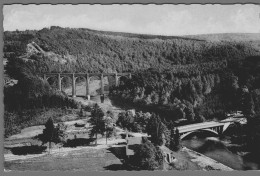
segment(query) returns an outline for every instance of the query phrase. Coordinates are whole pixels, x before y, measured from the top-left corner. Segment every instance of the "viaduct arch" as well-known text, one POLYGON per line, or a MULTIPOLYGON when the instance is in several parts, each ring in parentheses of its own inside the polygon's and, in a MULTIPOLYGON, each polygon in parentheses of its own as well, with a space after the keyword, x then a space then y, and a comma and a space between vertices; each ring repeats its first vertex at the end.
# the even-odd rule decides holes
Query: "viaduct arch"
POLYGON ((48 79, 53 77, 57 79, 57 86, 58 90, 62 91, 62 79, 65 77, 70 77, 72 81, 72 97, 76 97, 76 80, 80 77, 84 78, 84 79, 86 83, 86 97, 89 101, 90 97, 90 79, 93 77, 97 77, 100 79, 101 83, 101 94, 104 94, 104 77, 107 76, 114 77, 115 81, 115 86, 118 86, 120 77, 127 77, 131 79, 132 77, 132 73, 41 73, 43 74, 39 74, 39 75, 43 80, 48 81, 48 79))

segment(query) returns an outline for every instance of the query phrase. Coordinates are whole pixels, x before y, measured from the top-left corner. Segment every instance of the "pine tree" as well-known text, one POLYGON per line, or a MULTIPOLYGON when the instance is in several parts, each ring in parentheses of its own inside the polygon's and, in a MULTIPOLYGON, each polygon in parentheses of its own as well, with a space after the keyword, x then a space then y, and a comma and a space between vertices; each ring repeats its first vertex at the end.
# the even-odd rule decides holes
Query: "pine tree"
POLYGON ((42 145, 43 145, 48 142, 49 142, 49 152, 51 148, 51 142, 58 143, 62 142, 64 137, 66 136, 64 132, 66 130, 63 125, 62 127, 59 123, 56 128, 54 125, 53 120, 52 118, 49 118, 45 125, 45 129, 43 129, 43 133, 35 137, 42 141, 42 145))
POLYGON ((100 134, 104 135, 104 133, 106 129, 105 127, 104 114, 100 107, 99 108, 98 104, 95 104, 91 112, 91 116, 92 116, 89 121, 92 126, 92 128, 90 134, 93 138, 94 134, 96 137, 96 146, 97 144, 97 135, 100 134))
POLYGON ((169 148, 174 151, 177 151, 179 149, 180 145, 180 139, 179 132, 178 128, 172 128, 171 130, 170 143, 169 148))
POLYGON ((179 149, 180 145, 180 136, 178 128, 176 128, 175 131, 174 137, 176 148, 177 149, 179 149))
POLYGON ((164 144, 164 142, 167 147, 169 145, 170 137, 170 131, 169 131, 164 123, 162 123, 160 118, 158 114, 157 116, 153 113, 147 125, 146 130, 148 135, 151 135, 151 142, 155 144, 160 146, 164 144))
POLYGON ((184 110, 185 114, 186 114, 186 118, 189 122, 193 122, 194 120, 195 115, 192 105, 189 104, 184 110))
POLYGON ((241 108, 243 113, 247 118, 249 117, 253 117, 255 114, 254 108, 255 108, 254 102, 251 94, 246 86, 242 89, 241 102, 241 108))
POLYGON ((175 138, 174 140, 175 134, 175 130, 173 127, 171 130, 170 142, 170 146, 169 147, 171 150, 175 150, 175 145, 176 147, 175 142, 175 138))

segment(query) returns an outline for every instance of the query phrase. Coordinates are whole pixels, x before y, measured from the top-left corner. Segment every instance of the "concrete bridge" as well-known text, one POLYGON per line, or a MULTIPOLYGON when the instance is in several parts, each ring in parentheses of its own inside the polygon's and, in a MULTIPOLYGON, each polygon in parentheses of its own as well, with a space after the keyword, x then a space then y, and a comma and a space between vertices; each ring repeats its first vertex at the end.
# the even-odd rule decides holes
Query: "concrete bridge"
POLYGON ((200 131, 205 131, 210 132, 217 135, 222 134, 232 123, 237 122, 243 121, 246 119, 244 118, 234 118, 232 119, 226 119, 222 121, 218 122, 213 121, 209 122, 198 123, 194 124, 181 126, 177 127, 179 131, 180 137, 180 139, 182 139, 191 134, 200 131))
POLYGON ((104 77, 109 76, 114 77, 115 81, 115 86, 118 86, 118 84, 120 77, 127 77, 131 79, 132 78, 132 74, 130 73, 41 73, 43 74, 38 74, 40 77, 46 81, 48 81, 49 78, 53 78, 53 77, 57 79, 58 90, 62 91, 62 79, 66 77, 67 77, 71 78, 72 82, 72 97, 76 97, 76 80, 81 77, 82 79, 83 77, 86 83, 86 97, 89 101, 90 97, 90 93, 89 84, 91 77, 97 77, 100 79, 101 83, 101 94, 104 94, 104 77))

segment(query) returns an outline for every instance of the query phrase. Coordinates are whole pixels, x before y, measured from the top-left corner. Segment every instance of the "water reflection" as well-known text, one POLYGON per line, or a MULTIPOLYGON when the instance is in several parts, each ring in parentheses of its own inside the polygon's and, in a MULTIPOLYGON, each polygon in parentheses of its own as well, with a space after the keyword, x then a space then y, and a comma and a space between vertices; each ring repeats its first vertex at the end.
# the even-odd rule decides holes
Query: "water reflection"
POLYGON ((260 169, 260 165, 255 162, 252 159, 252 155, 250 158, 250 153, 248 154, 244 154, 244 153, 240 155, 236 153, 232 153, 228 148, 227 145, 229 141, 228 140, 228 139, 223 138, 215 137, 203 138, 196 136, 194 136, 190 138, 182 141, 182 145, 205 155, 233 169, 238 170, 258 170, 260 169))

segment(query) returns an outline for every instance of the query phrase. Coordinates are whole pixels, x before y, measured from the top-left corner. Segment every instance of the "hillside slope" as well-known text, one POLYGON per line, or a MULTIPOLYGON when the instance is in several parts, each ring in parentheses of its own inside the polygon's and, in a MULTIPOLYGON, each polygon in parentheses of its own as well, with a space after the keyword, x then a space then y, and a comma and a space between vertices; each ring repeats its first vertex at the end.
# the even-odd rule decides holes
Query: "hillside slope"
POLYGON ((61 95, 59 91, 55 92, 48 83, 41 80, 35 75, 40 72, 87 72, 91 71, 106 72, 118 72, 131 71, 135 72, 130 80, 121 81, 122 85, 109 92, 114 95, 135 103, 140 107, 149 107, 154 110, 162 111, 164 116, 168 116, 175 120, 185 118, 193 122, 195 117, 199 121, 203 120, 202 115, 207 118, 224 117, 225 112, 236 110, 243 110, 249 115, 260 111, 260 49, 259 34, 216 34, 178 37, 172 36, 159 36, 97 31, 86 29, 75 29, 55 27, 34 31, 22 31, 4 32, 4 57, 7 62, 5 66, 6 74, 11 78, 18 80, 18 84, 12 87, 5 87, 5 110, 19 110, 23 108, 41 108, 45 106, 74 105, 64 94, 61 95))
MULTIPOLYGON (((247 36, 238 38, 240 40, 235 40, 237 37, 234 33, 228 38, 223 35, 214 36, 210 35, 177 37, 171 36, 162 36, 144 35, 124 33, 95 31, 88 29, 75 29, 55 27, 51 27, 50 29, 46 28, 38 31, 24 31, 4 32, 4 55, 6 59, 21 56, 27 56, 29 45, 35 44, 40 47, 45 54, 41 52, 37 55, 45 64, 45 71, 55 72, 56 70, 81 72, 88 71, 100 71, 109 72, 116 71, 120 72, 130 70, 140 70, 155 67, 159 69, 171 69, 173 65, 195 64, 207 62, 227 60, 244 59, 249 56, 259 55, 260 51, 257 47, 260 43, 258 34, 251 34, 249 38, 247 36), (224 38, 227 40, 217 40, 214 38, 224 38)), ((42 69, 38 68, 38 71, 43 71, 42 69)))

